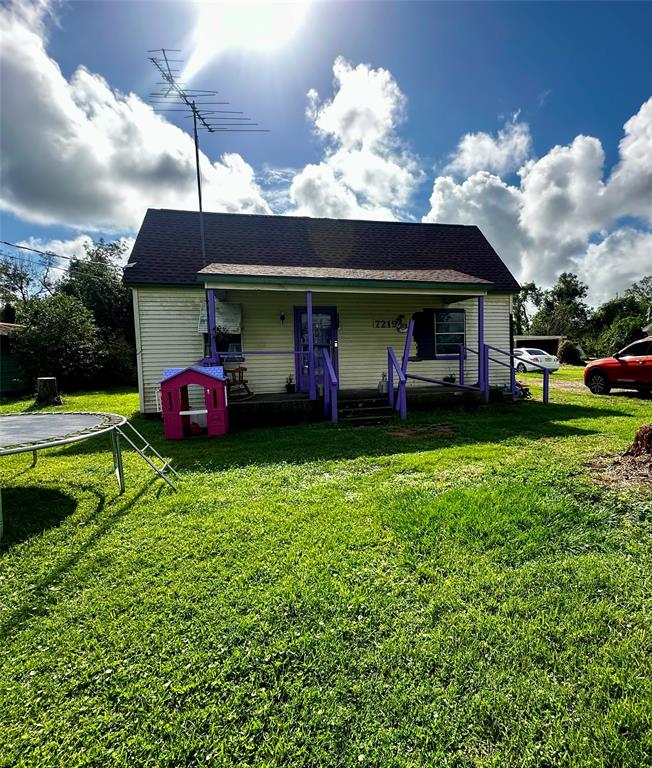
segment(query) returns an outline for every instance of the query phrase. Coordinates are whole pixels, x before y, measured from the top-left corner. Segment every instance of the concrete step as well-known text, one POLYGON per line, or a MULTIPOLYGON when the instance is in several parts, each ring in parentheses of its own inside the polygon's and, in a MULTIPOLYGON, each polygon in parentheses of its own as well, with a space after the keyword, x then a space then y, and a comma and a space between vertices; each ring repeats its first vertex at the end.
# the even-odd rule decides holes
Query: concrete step
POLYGON ((362 415, 340 418, 340 424, 347 424, 353 426, 375 426, 387 424, 393 420, 393 415, 368 415, 362 414, 362 415))
POLYGON ((393 410, 387 404, 383 405, 367 405, 365 404, 362 406, 355 404, 346 403, 339 405, 338 412, 341 417, 364 415, 375 416, 380 416, 385 415, 390 416, 393 414, 393 410))

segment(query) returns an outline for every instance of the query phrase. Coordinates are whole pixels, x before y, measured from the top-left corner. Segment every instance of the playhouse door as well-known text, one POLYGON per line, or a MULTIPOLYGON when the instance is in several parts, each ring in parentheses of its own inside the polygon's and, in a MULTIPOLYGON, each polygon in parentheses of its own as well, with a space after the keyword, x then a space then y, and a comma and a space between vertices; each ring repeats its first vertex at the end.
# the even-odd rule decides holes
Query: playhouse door
MULTIPOLYGON (((313 307, 313 341, 316 381, 319 386, 323 381, 323 350, 327 348, 336 372, 338 368, 337 355, 337 313, 335 307, 313 307)), ((296 374, 297 390, 307 392, 309 387, 307 312, 305 307, 295 307, 294 318, 295 340, 295 351, 300 353, 296 356, 296 374)))

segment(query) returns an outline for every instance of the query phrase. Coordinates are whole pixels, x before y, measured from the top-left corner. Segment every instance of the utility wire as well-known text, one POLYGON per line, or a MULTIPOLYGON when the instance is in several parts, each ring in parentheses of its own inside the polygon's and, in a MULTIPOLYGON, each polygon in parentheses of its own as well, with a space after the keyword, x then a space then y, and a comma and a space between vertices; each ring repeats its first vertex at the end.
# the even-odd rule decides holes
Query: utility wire
MULTIPOLYGON (((0 244, 8 246, 15 249, 27 251, 44 256, 71 261, 77 261, 83 263, 95 264, 99 266, 108 266, 98 263, 100 262, 93 262, 77 256, 67 256, 49 251, 45 251, 31 247, 17 244, 2 240, 0 240, 0 244)), ((124 269, 124 267, 120 267, 113 265, 111 265, 118 269, 124 269)))

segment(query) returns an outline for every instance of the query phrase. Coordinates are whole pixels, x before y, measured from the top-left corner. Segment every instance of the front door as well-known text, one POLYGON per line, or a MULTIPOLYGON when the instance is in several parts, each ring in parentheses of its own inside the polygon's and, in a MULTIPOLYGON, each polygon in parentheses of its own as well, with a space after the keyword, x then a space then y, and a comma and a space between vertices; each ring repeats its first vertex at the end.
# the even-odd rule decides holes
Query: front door
MULTIPOLYGON (((337 313, 335 307, 322 307, 318 306, 313 308, 313 335, 314 365, 317 385, 323 381, 323 350, 327 349, 331 358, 336 374, 338 369, 337 352, 337 313)), ((296 375, 297 391, 309 392, 308 339, 307 311, 305 307, 294 307, 295 351, 299 353, 295 356, 296 360, 296 375)))

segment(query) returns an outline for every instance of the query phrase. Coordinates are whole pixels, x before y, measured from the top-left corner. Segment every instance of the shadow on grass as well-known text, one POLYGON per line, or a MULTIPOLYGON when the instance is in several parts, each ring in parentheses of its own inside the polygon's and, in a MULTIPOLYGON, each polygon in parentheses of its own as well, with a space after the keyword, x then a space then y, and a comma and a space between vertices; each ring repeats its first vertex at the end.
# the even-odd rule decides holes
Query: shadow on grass
MULTIPOLYGON (((39 578, 27 594, 27 599, 10 613, 0 625, 0 640, 19 631, 24 623, 35 616, 46 614, 50 604, 56 600, 51 588, 63 579, 67 573, 79 563, 85 554, 127 514, 137 500, 145 494, 156 478, 153 478, 141 486, 138 492, 125 502, 117 505, 105 517, 106 496, 91 486, 83 488, 97 496, 97 503, 95 508, 86 520, 87 524, 100 519, 94 527, 91 534, 78 546, 73 545, 64 550, 63 556, 57 561, 56 557, 62 551, 55 548, 53 554, 54 566, 45 574, 39 578)), ((5 512, 5 521, 10 513, 7 506, 5 512)))
MULTIPOLYGON (((334 425, 329 422, 311 423, 283 427, 251 429, 232 432, 222 438, 194 438, 182 441, 166 441, 163 437, 162 422, 135 416, 132 423, 164 456, 172 458, 177 470, 206 471, 283 462, 298 464, 316 461, 382 456, 476 444, 505 442, 521 437, 531 440, 599 434, 604 428, 600 421, 606 417, 624 415, 602 401, 600 407, 562 403, 545 405, 538 402, 498 404, 472 412, 461 410, 441 410, 412 413, 406 422, 394 421, 390 426, 352 427, 345 424, 334 425), (451 428, 441 430, 442 423, 451 428)), ((98 451, 99 440, 73 444, 60 450, 63 455, 81 455, 98 451)))
POLYGON ((74 498, 55 489, 37 487, 29 488, 23 487, 13 488, 9 487, 2 490, 2 500, 4 512, 4 533, 0 548, 0 552, 4 551, 15 545, 58 525, 62 523, 65 518, 74 513, 77 505, 74 498))

